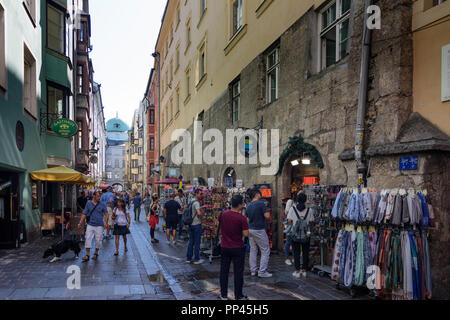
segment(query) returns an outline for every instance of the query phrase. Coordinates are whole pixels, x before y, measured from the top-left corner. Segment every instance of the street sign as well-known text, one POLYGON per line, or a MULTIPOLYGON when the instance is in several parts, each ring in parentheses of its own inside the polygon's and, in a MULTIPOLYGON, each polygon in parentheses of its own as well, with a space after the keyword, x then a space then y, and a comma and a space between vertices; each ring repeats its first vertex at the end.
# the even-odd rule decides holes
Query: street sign
POLYGON ((178 177, 178 168, 170 168, 169 167, 168 172, 169 177, 178 177))
POLYGON ((52 131, 58 135, 62 137, 71 137, 75 135, 78 131, 78 127, 77 123, 69 119, 61 118, 63 119, 58 119, 54 121, 53 122, 51 126, 52 131))
POLYGON ((417 170, 418 166, 418 156, 409 156, 407 157, 403 157, 399 158, 399 170, 403 171, 404 170, 417 170))

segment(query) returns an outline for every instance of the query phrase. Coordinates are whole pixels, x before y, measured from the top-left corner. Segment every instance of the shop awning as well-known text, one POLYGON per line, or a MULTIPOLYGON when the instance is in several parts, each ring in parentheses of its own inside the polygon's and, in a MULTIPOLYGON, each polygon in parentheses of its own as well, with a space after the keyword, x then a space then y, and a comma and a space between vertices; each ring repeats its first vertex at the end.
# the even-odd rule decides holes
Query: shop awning
POLYGON ((178 184, 182 181, 176 178, 168 178, 163 180, 157 181, 156 180, 155 184, 178 184))
POLYGON ((30 173, 32 180, 44 181, 57 182, 77 184, 95 184, 95 181, 90 177, 70 168, 63 166, 59 166, 57 167, 49 168, 36 171, 30 173))

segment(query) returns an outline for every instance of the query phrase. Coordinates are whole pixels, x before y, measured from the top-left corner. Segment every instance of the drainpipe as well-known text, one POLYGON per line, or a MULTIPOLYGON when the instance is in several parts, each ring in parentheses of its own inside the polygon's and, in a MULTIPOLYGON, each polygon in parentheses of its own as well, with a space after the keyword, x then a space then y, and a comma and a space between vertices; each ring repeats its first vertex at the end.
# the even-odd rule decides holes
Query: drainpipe
POLYGON ((361 60, 360 78, 357 113, 356 124, 355 147, 355 158, 357 166, 358 182, 358 186, 367 186, 367 167, 363 158, 364 149, 363 148, 365 125, 366 108, 368 91, 368 72, 370 56, 371 30, 367 26, 367 10, 370 5, 372 5, 372 0, 365 0, 364 19, 361 60))

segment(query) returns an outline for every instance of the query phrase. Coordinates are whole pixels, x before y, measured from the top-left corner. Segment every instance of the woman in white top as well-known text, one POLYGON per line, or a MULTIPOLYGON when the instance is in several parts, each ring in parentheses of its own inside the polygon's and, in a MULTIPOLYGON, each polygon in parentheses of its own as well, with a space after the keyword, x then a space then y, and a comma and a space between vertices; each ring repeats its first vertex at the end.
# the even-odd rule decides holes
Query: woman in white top
MULTIPOLYGON (((309 227, 307 228, 306 234, 309 238, 304 242, 300 242, 292 241, 292 246, 294 257, 294 262, 296 271, 293 274, 294 277, 299 278, 301 273, 306 278, 306 271, 308 267, 309 259, 309 250, 310 244, 309 240, 310 232, 309 227), (302 251, 302 263, 300 263, 300 251, 302 251)), ((297 194, 296 204, 290 208, 287 218, 289 223, 292 223, 293 228, 299 219, 304 219, 308 226, 311 225, 310 224, 314 219, 314 215, 312 211, 305 205, 307 198, 304 193, 297 194)))
POLYGON ((123 199, 119 199, 117 203, 117 208, 114 209, 112 217, 115 223, 114 226, 113 235, 115 235, 115 240, 116 252, 113 254, 116 256, 118 255, 119 247, 119 241, 121 234, 123 237, 123 239, 126 253, 128 251, 127 246, 127 234, 130 234, 129 228, 130 224, 130 216, 129 212, 126 207, 125 201, 123 199))
MULTIPOLYGON (((285 264, 290 265, 292 265, 292 263, 290 259, 289 258, 291 246, 292 238, 287 235, 286 234, 285 248, 284 246, 285 252, 285 264)), ((286 204, 285 211, 285 217, 286 219, 289 212, 293 205, 296 205, 293 199, 289 199, 286 204)))

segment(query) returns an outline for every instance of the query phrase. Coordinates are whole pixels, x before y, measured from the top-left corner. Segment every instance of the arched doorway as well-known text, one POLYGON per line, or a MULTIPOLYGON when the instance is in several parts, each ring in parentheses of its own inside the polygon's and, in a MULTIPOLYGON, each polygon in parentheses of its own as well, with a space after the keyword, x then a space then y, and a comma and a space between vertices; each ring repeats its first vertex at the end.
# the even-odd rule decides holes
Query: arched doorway
POLYGON ((227 187, 235 187, 236 185, 236 172, 234 168, 230 167, 229 167, 224 171, 223 178, 223 185, 227 187))
POLYGON ((119 183, 116 183, 112 185, 112 186, 116 192, 122 192, 123 190, 123 185, 119 183))

